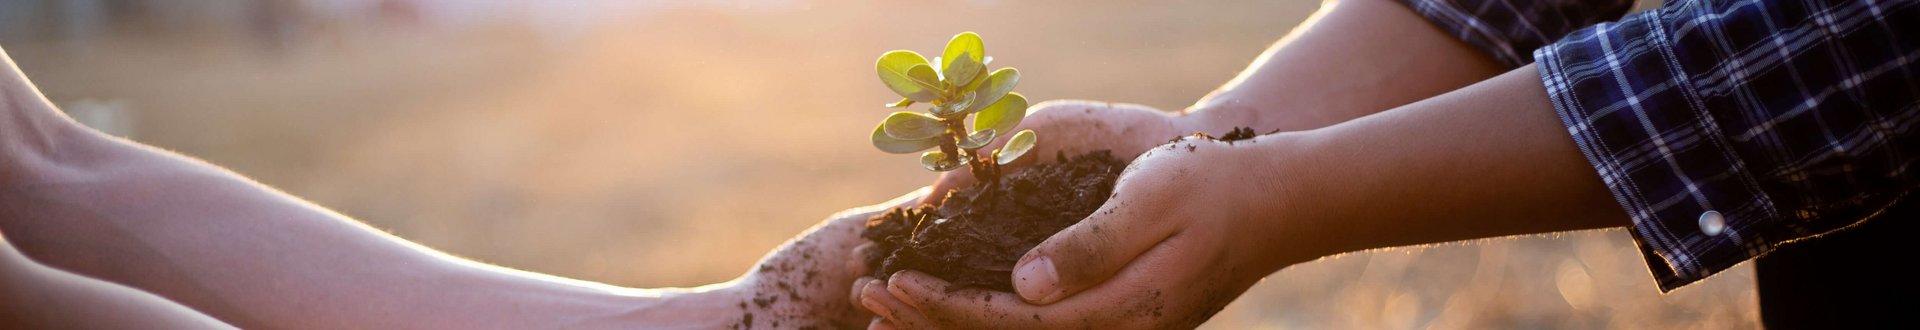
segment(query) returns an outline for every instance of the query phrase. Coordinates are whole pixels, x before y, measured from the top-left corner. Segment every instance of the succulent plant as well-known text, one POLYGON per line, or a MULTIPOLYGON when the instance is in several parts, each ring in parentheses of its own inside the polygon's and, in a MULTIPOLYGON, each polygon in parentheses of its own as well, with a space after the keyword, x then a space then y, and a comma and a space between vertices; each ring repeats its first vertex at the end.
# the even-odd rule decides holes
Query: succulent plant
POLYGON ((1026 115, 1028 102, 1024 96, 1011 91, 1020 79, 1018 70, 1010 67, 987 72, 987 66, 991 61, 978 34, 964 31, 953 37, 941 55, 930 62, 923 56, 910 50, 893 50, 882 55, 875 64, 881 81, 904 99, 886 106, 890 108, 906 108, 916 103, 927 103, 932 106, 925 112, 896 111, 874 128, 871 137, 875 146, 885 152, 903 154, 921 152, 921 164, 930 171, 942 172, 969 166, 981 182, 991 182, 999 167, 1014 161, 1031 149, 1037 140, 1031 129, 1010 133, 1026 115), (1010 139, 1002 148, 988 152, 979 150, 1001 136, 1010 139))

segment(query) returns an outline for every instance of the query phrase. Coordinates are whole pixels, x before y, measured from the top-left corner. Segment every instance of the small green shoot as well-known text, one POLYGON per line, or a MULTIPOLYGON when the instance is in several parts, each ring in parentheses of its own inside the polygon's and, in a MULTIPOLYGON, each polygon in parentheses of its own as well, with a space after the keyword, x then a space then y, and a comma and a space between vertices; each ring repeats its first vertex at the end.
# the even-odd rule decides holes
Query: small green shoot
POLYGON ((931 62, 918 53, 907 50, 896 50, 885 53, 878 59, 876 66, 881 82, 904 99, 885 105, 890 108, 906 108, 916 103, 931 104, 925 113, 905 111, 894 112, 877 125, 871 135, 874 145, 884 152, 900 154, 922 152, 921 163, 928 170, 942 172, 968 166, 979 182, 990 183, 997 177, 999 166, 1009 164, 1023 155, 1035 145, 1036 137, 1031 130, 1011 132, 1027 114, 1028 100, 1012 90, 1019 80, 1019 71, 1013 68, 1003 68, 989 72, 986 67, 993 59, 987 56, 979 34, 964 32, 953 37, 942 54, 931 62), (986 151, 979 150, 1000 137, 1008 137, 1008 142, 998 150, 986 151))

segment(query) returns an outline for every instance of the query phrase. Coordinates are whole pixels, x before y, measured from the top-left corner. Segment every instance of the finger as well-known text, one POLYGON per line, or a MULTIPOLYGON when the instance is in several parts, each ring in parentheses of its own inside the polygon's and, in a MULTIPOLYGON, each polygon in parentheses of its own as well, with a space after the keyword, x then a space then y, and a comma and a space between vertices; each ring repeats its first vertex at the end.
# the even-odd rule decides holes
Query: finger
POLYGON ((1050 304, 1106 280, 1146 251, 1171 236, 1175 227, 1155 212, 1160 208, 1141 204, 1154 200, 1152 196, 1134 196, 1143 194, 1156 195, 1150 191, 1128 190, 1117 187, 1118 196, 1108 202, 1086 219, 1055 234, 1032 249, 1017 263, 1012 274, 1015 291, 1028 302, 1041 305, 1050 304))
POLYGON ((872 271, 867 262, 873 255, 878 253, 878 246, 876 243, 868 242, 855 247, 852 251, 850 257, 844 260, 844 267, 852 274, 867 274, 872 271))
POLYGON ((875 280, 867 283, 864 288, 859 303, 869 309, 874 310, 876 315, 887 321, 887 325, 907 329, 918 329, 935 327, 923 315, 912 306, 902 301, 888 292, 884 282, 875 280))
MULTIPOLYGON (((878 279, 863 276, 855 280, 852 284, 848 299, 847 301, 864 308, 864 305, 859 305, 862 300, 863 292, 868 282, 875 281, 878 279)), ((877 313, 877 311, 869 310, 867 311, 877 313)))
MULTIPOLYGON (((842 213, 851 214, 857 213, 864 214, 869 214, 879 212, 883 212, 889 209, 911 205, 919 202, 925 199, 932 191, 930 187, 922 187, 890 200, 877 204, 845 211, 842 213)), ((861 215, 861 220, 864 221, 866 217, 861 215)))
POLYGON ((973 289, 947 290, 948 282, 916 271, 900 271, 885 281, 887 292, 897 299, 915 308, 914 314, 939 326, 950 328, 1049 328, 1044 321, 1053 319, 1049 311, 1021 302, 1014 293, 973 289))
POLYGON ((875 317, 870 323, 868 330, 895 330, 896 328, 889 322, 883 318, 875 317))
POLYGON ((962 169, 945 172, 941 176, 931 187, 930 193, 925 195, 921 203, 929 205, 939 205, 950 191, 973 185, 976 180, 969 170, 964 168, 962 169))
POLYGON ((1131 327, 1151 328, 1169 325, 1193 326, 1230 300, 1231 296, 1221 296, 1220 286, 1243 289, 1249 283, 1226 283, 1226 279, 1205 275, 1220 272, 1201 265, 1211 261, 1208 257, 1183 254, 1183 250, 1169 245, 1159 245, 1142 254, 1136 264, 1116 274, 1114 278, 1078 294, 1049 305, 1030 305, 1012 293, 974 289, 948 290, 946 281, 916 271, 901 271, 885 281, 875 281, 873 285, 885 285, 896 298, 917 308, 923 318, 948 328, 1061 328, 1093 325, 1097 328, 1131 327))

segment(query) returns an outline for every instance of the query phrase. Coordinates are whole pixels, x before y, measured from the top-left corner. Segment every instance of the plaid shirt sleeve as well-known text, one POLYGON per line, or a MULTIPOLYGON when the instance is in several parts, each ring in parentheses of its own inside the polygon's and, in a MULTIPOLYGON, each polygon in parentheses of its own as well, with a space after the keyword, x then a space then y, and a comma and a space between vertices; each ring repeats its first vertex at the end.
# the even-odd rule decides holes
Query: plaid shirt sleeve
POLYGON ((1440 28, 1512 68, 1530 63, 1534 58, 1528 55, 1534 50, 1550 43, 1575 30, 1601 22, 1619 18, 1632 8, 1634 1, 1629 0, 1399 0, 1440 28))
POLYGON ((1915 165, 1920 159, 1919 69, 1911 64, 1920 60, 1920 6, 1909 0, 1825 1, 1735 1, 1669 0, 1666 6, 1603 24, 1627 11, 1627 4, 1614 1, 1402 0, 1438 26, 1513 67, 1528 63, 1515 53, 1531 51, 1553 104, 1573 139, 1632 220, 1632 233, 1663 293, 1767 253, 1779 245, 1845 228, 1880 214, 1920 188, 1915 165))
POLYGON ((1551 101, 1574 140, 1633 221, 1630 228, 1663 292, 1688 284, 1789 243, 1869 220, 1920 187, 1915 165, 1920 159, 1920 80, 1912 63, 1920 58, 1920 0, 1841 0, 1760 1, 1674 1, 1663 7, 1573 32, 1533 54, 1551 101))

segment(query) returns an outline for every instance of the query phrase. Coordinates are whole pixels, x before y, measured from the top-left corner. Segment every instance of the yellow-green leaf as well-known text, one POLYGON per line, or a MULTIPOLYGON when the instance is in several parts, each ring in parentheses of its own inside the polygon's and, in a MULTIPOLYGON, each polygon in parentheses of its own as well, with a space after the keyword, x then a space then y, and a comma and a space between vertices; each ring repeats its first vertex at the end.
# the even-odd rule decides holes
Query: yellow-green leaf
POLYGON ((978 131, 991 129, 997 132, 1010 132, 1022 121, 1027 111, 1028 103, 1025 97, 1018 93, 1008 93, 1005 97, 981 110, 974 118, 972 130, 978 131))
POLYGON ((960 148, 968 150, 978 149, 985 146, 991 142, 998 136, 995 130, 982 130, 971 133, 967 138, 962 140, 957 144, 960 148))
POLYGON ((912 82, 924 88, 934 92, 937 100, 938 93, 943 90, 940 83, 939 75, 931 66, 922 64, 910 67, 907 73, 912 82))
POLYGON ((1011 68, 1004 68, 995 71, 983 81, 974 89, 977 94, 975 101, 967 111, 971 112, 977 112, 992 104, 1012 91, 1019 81, 1020 75, 1017 69, 1011 68))
POLYGON ((1022 130, 1014 135, 1000 150, 994 153, 996 164, 1005 165, 1010 163, 1022 156, 1032 149, 1037 141, 1037 139, 1033 131, 1029 130, 1022 130))
POLYGON ((882 124, 884 132, 892 138, 903 140, 915 140, 932 138, 940 135, 945 132, 945 127, 938 118, 928 115, 915 112, 900 111, 889 115, 882 124))
POLYGON ((883 54, 877 61, 876 66, 879 76, 883 83, 902 97, 919 102, 930 102, 937 98, 939 88, 930 86, 926 83, 938 81, 937 73, 933 72, 926 59, 919 54, 911 51, 901 50, 895 50, 883 54), (926 66, 925 73, 914 72, 921 66, 926 66))
MULTIPOLYGON (((951 39, 942 54, 940 64, 944 72, 952 72, 954 68, 953 63, 961 57, 967 57, 975 63, 984 65, 985 50, 980 36, 973 32, 962 32, 951 39)), ((967 81, 965 80, 953 80, 957 81, 967 81)))
POLYGON ((987 67, 965 54, 959 58, 950 62, 942 72, 944 76, 943 78, 946 83, 953 86, 971 86, 984 71, 987 67))
POLYGON ((922 154, 921 161, 924 167, 932 171, 941 172, 953 170, 961 167, 957 160, 941 151, 929 151, 922 154))
POLYGON ((975 92, 967 91, 961 93, 962 97, 958 100, 951 101, 932 108, 930 111, 934 115, 941 118, 950 118, 963 117, 967 114, 966 110, 973 104, 977 98, 975 92))
POLYGON ((904 154, 923 151, 932 148, 937 147, 939 143, 937 138, 932 138, 912 140, 895 139, 884 132, 884 122, 880 125, 876 125, 872 133, 871 138, 874 145, 883 152, 898 154, 904 154))

